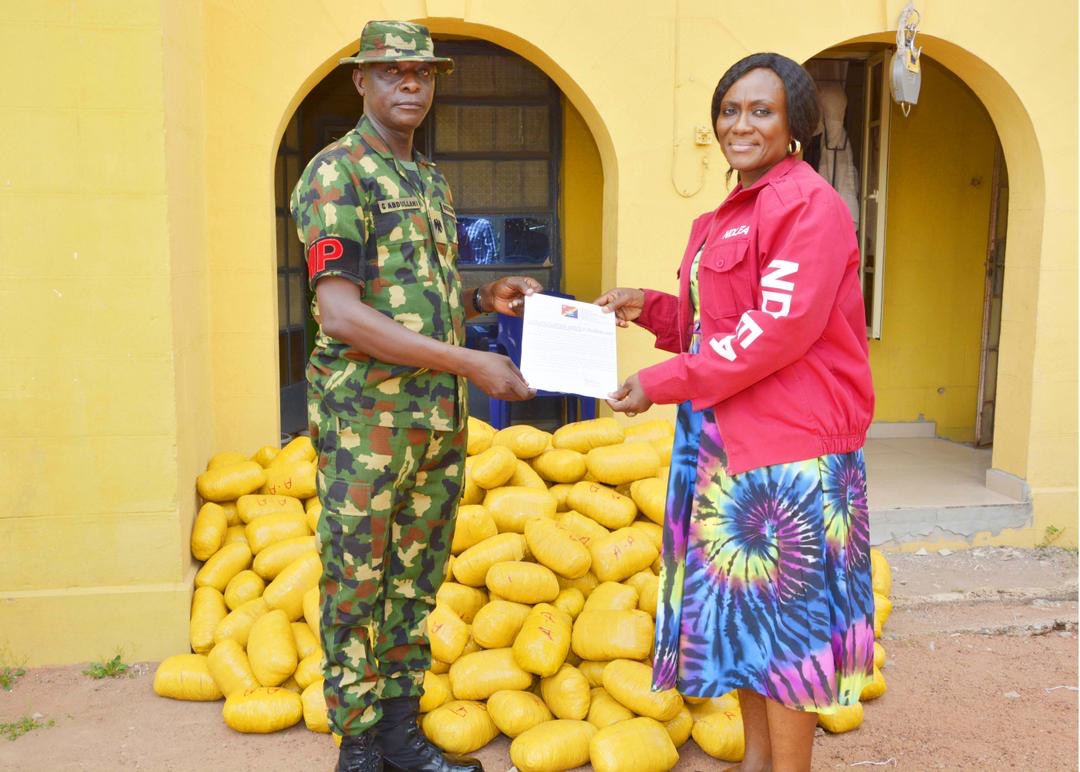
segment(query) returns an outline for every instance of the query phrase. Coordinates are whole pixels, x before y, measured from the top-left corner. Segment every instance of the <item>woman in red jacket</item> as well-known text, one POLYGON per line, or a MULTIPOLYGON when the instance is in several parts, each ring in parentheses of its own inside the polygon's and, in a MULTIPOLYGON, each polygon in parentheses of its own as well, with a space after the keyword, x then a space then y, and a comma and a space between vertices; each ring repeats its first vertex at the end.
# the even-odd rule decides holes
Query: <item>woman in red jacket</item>
POLYGON ((654 658, 654 689, 675 687, 688 696, 715 697, 738 688, 746 736, 744 769, 809 770, 816 716, 855 703, 872 676, 873 618, 865 467, 862 449, 874 406, 853 220, 843 200, 797 153, 819 123, 813 79, 796 62, 776 54, 754 54, 735 64, 720 80, 711 103, 716 136, 739 183, 719 208, 696 219, 679 269, 680 295, 617 287, 596 300, 624 326, 632 321, 656 334, 657 347, 677 355, 629 377, 608 403, 631 417, 658 403, 680 404, 668 492, 654 658))

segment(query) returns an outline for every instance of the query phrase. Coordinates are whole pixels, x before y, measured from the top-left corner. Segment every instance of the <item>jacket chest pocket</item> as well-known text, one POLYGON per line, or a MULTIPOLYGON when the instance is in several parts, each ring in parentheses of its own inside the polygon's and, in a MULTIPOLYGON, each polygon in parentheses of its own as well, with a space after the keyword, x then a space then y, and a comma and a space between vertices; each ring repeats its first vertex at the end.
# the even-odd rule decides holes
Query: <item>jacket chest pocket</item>
POLYGON ((717 319, 738 316, 754 307, 754 288, 756 281, 754 260, 748 258, 751 252, 749 239, 732 239, 704 245, 699 263, 698 278, 700 310, 707 316, 717 319))

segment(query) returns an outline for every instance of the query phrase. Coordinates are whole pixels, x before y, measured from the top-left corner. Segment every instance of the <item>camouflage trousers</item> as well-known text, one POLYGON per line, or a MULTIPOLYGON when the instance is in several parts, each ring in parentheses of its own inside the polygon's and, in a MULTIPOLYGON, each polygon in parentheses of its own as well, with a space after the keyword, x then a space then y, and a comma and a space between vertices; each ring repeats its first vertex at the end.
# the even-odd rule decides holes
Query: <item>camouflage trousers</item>
POLYGON ((425 624, 446 571, 463 478, 466 441, 466 429, 451 432, 354 424, 325 412, 311 429, 319 454, 318 492, 324 510, 317 527, 324 573, 321 580, 321 641, 324 653, 324 688, 331 730, 342 735, 357 735, 370 727, 381 717, 380 698, 421 697, 424 673, 432 664, 425 624))

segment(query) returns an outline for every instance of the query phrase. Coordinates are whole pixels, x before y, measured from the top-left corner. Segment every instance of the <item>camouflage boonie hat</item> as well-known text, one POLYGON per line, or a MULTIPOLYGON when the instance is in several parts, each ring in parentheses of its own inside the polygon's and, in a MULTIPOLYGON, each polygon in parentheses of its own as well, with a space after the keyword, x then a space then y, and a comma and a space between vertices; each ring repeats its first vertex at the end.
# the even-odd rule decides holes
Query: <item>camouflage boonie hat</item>
POLYGON ((398 61, 408 61, 431 62, 435 64, 439 72, 445 74, 452 72, 454 66, 453 59, 435 56, 433 42, 427 27, 421 24, 399 21, 369 21, 361 33, 359 53, 355 56, 340 59, 340 63, 364 64, 368 63, 398 61))

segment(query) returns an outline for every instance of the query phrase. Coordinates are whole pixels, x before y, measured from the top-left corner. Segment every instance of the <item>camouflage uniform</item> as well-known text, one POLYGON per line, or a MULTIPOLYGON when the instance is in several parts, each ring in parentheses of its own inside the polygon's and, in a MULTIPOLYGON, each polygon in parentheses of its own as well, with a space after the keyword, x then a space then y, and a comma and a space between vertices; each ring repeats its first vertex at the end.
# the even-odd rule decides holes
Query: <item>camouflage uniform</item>
MULTIPOLYGON (((446 569, 464 470, 466 399, 465 381, 453 375, 382 362, 325 335, 320 327, 308 368, 310 428, 319 456, 318 490, 324 511, 317 528, 324 571, 321 583, 321 635, 324 654, 325 693, 332 730, 343 735, 359 735, 379 720, 379 699, 422 696, 423 674, 432 662, 424 627, 446 569)), ((310 285, 325 277, 341 276, 360 285, 363 302, 413 331, 454 345, 464 342, 464 312, 457 268, 456 219, 447 182, 431 163, 415 152, 413 164, 398 161, 365 115, 354 130, 319 153, 307 166, 292 196, 291 210, 306 248, 310 285)))

